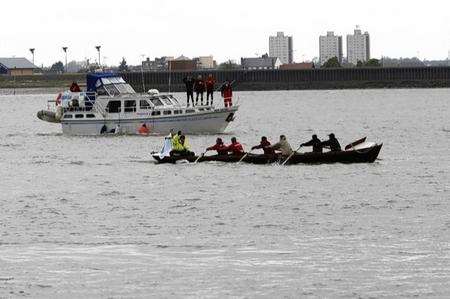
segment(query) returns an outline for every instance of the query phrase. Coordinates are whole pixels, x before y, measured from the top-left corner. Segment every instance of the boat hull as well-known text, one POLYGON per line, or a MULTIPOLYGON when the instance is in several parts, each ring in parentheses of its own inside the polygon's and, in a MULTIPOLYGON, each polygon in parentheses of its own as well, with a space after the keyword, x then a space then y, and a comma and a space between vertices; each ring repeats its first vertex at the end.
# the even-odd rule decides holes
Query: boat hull
MULTIPOLYGON (((338 152, 314 153, 303 153, 295 154, 285 163, 289 165, 300 164, 312 164, 335 163, 373 163, 377 158, 383 144, 378 144, 368 148, 357 150, 350 150, 338 152)), ((173 157, 160 157, 157 153, 152 156, 159 163, 175 163, 181 160, 186 160, 189 162, 201 162, 214 161, 234 163, 239 161, 254 164, 258 164, 283 163, 285 158, 278 154, 272 155, 265 155, 249 154, 242 159, 243 155, 216 155, 199 157, 197 156, 191 156, 185 157, 181 156, 173 157)))
POLYGON ((166 134, 171 130, 177 131, 180 130, 187 134, 212 134, 223 133, 229 124, 234 118, 237 108, 232 109, 219 109, 202 113, 187 114, 176 116, 147 117, 127 118, 126 117, 113 119, 109 118, 95 119, 90 120, 86 119, 78 120, 61 120, 63 134, 71 135, 100 135, 103 127, 106 126, 106 132, 110 132, 115 130, 118 125, 120 127, 119 132, 113 132, 115 133, 136 135, 144 122, 149 129, 149 133, 157 135, 166 134))

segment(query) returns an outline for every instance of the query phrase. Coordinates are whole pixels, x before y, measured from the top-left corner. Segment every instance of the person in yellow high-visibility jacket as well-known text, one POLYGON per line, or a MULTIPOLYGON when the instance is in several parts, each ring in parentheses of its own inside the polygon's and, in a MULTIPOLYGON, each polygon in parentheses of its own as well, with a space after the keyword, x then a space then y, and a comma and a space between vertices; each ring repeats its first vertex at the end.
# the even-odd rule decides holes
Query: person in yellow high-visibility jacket
POLYGON ((171 156, 175 156, 173 155, 180 156, 191 156, 195 154, 189 150, 190 148, 187 141, 185 136, 184 135, 180 135, 179 139, 175 139, 175 143, 173 138, 172 141, 172 147, 171 156))
POLYGON ((182 134, 182 133, 183 132, 179 131, 175 134, 171 133, 172 135, 172 146, 174 147, 175 144, 179 143, 179 140, 182 134))

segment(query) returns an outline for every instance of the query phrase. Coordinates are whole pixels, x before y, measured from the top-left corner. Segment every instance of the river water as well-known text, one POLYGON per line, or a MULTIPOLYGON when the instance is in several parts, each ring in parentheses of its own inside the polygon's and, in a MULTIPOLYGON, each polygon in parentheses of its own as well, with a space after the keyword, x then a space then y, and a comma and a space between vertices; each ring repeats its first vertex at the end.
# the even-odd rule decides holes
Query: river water
MULTIPOLYGON (((239 92, 240 112, 224 138, 237 136, 247 148, 256 143, 263 134, 274 142, 281 133, 286 134, 294 147, 316 133, 322 138, 333 131, 343 145, 366 135, 368 140, 385 143, 375 164, 292 166, 235 165, 215 163, 154 165, 148 153, 161 147, 162 137, 117 136, 111 137, 69 137, 61 135, 57 125, 42 122, 34 116, 54 95, 30 94, 0 95, 0 297, 99 297, 122 298, 150 297, 321 298, 429 297, 444 298, 450 296, 450 89, 445 89, 239 92)), ((197 152, 214 143, 215 136, 189 136, 192 148, 197 152)))

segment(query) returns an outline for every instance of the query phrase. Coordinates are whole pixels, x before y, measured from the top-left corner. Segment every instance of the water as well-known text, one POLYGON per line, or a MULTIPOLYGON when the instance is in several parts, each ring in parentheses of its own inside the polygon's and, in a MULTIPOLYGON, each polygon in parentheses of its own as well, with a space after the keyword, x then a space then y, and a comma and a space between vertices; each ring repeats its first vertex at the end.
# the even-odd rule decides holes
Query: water
MULTIPOLYGON (((37 297, 246 297, 345 297, 448 297, 450 293, 450 154, 450 114, 449 89, 406 90, 239 92, 241 110, 225 138, 237 135, 248 149, 266 134, 272 142, 283 132, 295 147, 316 132, 321 138, 333 131, 344 145, 365 135, 370 141, 385 142, 378 161, 373 164, 352 165, 278 166, 236 165, 215 163, 154 165, 148 153, 161 147, 161 137, 63 137, 57 125, 42 122, 34 116, 54 95, 0 95, 1 110, 0 135, 0 297, 20 296, 37 297)), ((197 152, 214 143, 215 136, 191 136, 190 143, 197 152)))

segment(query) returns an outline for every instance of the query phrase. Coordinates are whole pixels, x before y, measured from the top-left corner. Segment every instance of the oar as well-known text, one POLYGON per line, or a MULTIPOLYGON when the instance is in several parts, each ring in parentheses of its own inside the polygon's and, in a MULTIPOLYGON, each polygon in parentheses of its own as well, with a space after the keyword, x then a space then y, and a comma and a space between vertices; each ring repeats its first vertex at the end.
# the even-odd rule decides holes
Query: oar
POLYGON ((295 153, 297 153, 298 149, 299 151, 302 146, 301 144, 297 149, 297 150, 293 151, 288 157, 282 164, 284 166, 291 158, 295 153))
POLYGON ((198 164, 197 163, 200 159, 201 158, 205 155, 207 151, 204 152, 200 155, 198 157, 194 162, 194 164, 198 164))
POLYGON ((239 163, 243 161, 252 151, 251 149, 249 152, 245 153, 242 157, 238 162, 239 163))

